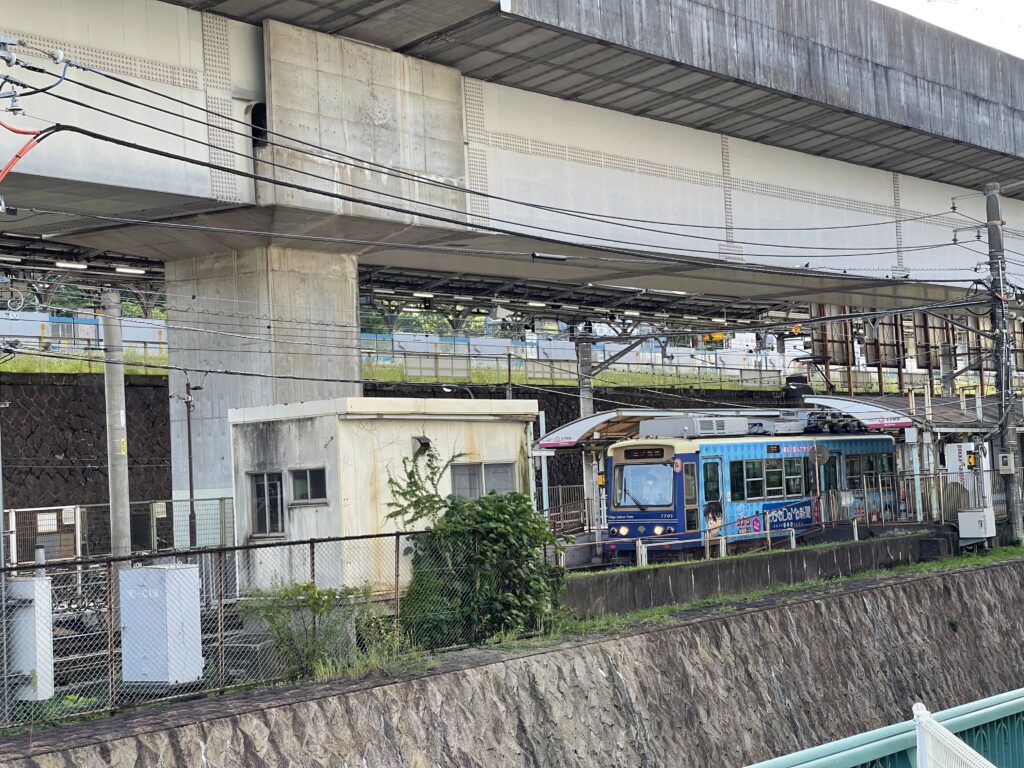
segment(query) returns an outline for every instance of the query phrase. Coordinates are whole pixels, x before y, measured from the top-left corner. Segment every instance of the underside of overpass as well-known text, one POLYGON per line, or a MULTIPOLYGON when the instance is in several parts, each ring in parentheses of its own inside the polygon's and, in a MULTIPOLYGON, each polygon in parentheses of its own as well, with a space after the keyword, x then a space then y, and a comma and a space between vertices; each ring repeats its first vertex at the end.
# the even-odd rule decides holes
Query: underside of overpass
MULTIPOLYGON (((21 211, 6 221, 0 249, 23 259, 22 270, 50 265, 57 250, 89 267, 78 279, 107 280, 118 263, 132 265, 166 281, 179 306, 171 312, 172 363, 187 370, 232 369, 254 373, 243 385, 212 380, 197 413, 197 448, 206 457, 197 488, 214 496, 225 492, 227 447, 224 418, 229 407, 352 394, 360 381, 356 343, 360 300, 510 310, 576 324, 624 316, 681 330, 714 320, 738 323, 801 317, 810 301, 848 307, 901 308, 962 298, 969 281, 914 279, 909 223, 926 217, 933 230, 913 234, 915 244, 946 240, 965 220, 943 210, 951 197, 989 182, 1024 178, 1024 97, 1012 86, 1024 78, 1024 63, 863 0, 756 0, 643 0, 633 4, 609 0, 453 0, 446 2, 205 0, 177 3, 202 12, 203 39, 227 17, 258 25, 264 73, 242 89, 223 70, 211 91, 216 55, 205 61, 206 104, 266 104, 268 129, 283 142, 232 153, 210 130, 210 154, 197 165, 210 180, 171 191, 17 171, 5 180, 2 194, 21 211), (581 169, 575 187, 623 182, 623 198, 663 209, 644 218, 677 220, 693 208, 718 236, 703 247, 671 246, 679 238, 602 237, 598 230, 576 238, 549 226, 561 215, 557 177, 572 163, 581 169), (827 260, 813 247, 745 233, 743 229, 800 229, 810 209, 827 211, 818 229, 877 226, 885 230, 873 239, 848 238, 849 259, 827 260), (611 127, 590 146, 574 145, 499 124, 523 103, 561 129, 572 116, 611 127), (634 121, 680 155, 660 163, 641 147, 620 148, 638 124, 607 121, 608 113, 634 121), (837 164, 791 171, 794 155, 764 155, 764 177, 750 171, 751 148, 771 148, 837 164), (848 194, 821 180, 842 163, 857 190, 848 194), (536 163, 508 190, 504 163, 536 163), (422 131, 402 127, 413 103, 424 111, 422 131), (538 196, 529 220, 503 211, 524 211, 524 191, 538 196), (545 162, 557 169, 547 178, 530 174, 545 162), (346 70, 347 55, 366 70, 357 76, 346 70), (666 204, 664 185, 686 190, 666 204), (234 310, 233 327, 211 317, 234 310), (746 152, 748 178, 733 172, 746 152), (790 208, 774 212, 765 201, 782 201, 790 208), (863 270, 858 251, 877 258, 863 270), (314 342, 296 338, 318 327, 314 342)), ((985 253, 951 246, 942 265, 959 277, 985 253)), ((132 166, 137 150, 125 147, 126 179, 145 174, 132 166)), ((175 414, 175 456, 181 458, 185 427, 175 414)), ((574 218, 602 224, 580 202, 574 218)), ((185 487, 179 459, 174 487, 185 487)), ((65 137, 42 146, 70 147, 65 137)), ((1024 200, 1024 186, 1006 194, 1024 200)), ((962 206, 978 216, 977 200, 962 206)))

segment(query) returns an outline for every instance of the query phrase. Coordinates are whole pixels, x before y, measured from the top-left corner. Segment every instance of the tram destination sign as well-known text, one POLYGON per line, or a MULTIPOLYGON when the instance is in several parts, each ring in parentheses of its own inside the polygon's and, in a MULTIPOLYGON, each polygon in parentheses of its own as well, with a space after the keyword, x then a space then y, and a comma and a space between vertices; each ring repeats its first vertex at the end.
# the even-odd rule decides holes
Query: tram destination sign
POLYGON ((633 448, 624 450, 624 459, 629 460, 658 459, 664 458, 665 448, 633 448))

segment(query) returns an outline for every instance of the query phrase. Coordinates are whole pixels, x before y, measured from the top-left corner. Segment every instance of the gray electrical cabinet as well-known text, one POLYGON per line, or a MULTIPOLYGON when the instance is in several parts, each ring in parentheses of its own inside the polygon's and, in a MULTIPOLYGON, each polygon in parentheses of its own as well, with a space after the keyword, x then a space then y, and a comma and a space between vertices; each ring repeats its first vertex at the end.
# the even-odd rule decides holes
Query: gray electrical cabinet
POLYGON ((171 564, 140 567, 123 570, 119 572, 122 664, 123 681, 174 684, 196 681, 202 677, 204 667, 201 640, 199 569, 197 565, 171 564))

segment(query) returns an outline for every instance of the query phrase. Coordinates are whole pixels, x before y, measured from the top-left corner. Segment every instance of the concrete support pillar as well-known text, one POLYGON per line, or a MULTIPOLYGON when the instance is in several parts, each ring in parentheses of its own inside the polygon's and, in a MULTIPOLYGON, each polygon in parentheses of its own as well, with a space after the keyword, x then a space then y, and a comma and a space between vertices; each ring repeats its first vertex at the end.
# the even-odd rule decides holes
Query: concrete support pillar
MULTIPOLYGON (((172 260, 166 263, 170 365, 187 369, 193 385, 204 387, 194 393, 193 432, 195 498, 199 499, 233 495, 227 411, 233 408, 327 399, 361 395, 359 342, 358 268, 356 256, 272 246, 172 260), (249 376, 211 373, 202 381, 206 370, 229 370, 256 374, 249 376)), ((175 499, 188 498, 188 471, 185 403, 180 399, 171 398, 172 483, 175 499)), ((205 512, 214 506, 197 502, 197 545, 217 543, 221 527, 205 512)), ((188 540, 187 515, 175 515, 175 544, 188 540)), ((169 391, 180 394, 184 389, 184 374, 172 370, 169 391)))

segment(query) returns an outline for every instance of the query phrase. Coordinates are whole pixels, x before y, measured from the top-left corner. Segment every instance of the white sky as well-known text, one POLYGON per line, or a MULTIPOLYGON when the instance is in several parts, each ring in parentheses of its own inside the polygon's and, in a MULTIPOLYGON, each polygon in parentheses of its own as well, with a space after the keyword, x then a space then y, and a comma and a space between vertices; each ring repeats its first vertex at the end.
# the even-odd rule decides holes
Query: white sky
POLYGON ((918 17, 928 22, 951 30, 963 36, 1010 53, 1024 59, 1024 2, 1020 0, 874 0, 880 3, 918 17))

